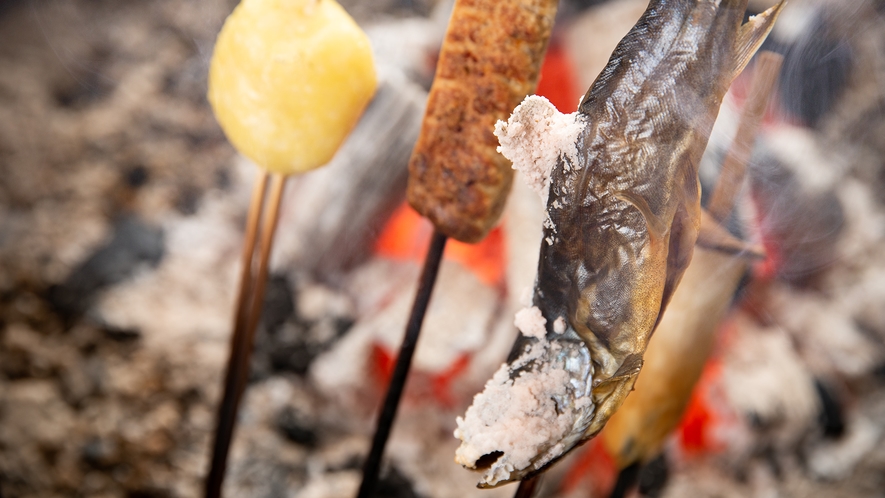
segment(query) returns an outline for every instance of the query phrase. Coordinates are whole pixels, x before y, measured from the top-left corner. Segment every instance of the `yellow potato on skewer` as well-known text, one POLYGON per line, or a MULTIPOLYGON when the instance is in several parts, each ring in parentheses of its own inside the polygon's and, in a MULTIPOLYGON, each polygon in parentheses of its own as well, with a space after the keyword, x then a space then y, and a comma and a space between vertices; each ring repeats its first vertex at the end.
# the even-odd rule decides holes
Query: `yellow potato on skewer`
POLYGON ((353 127, 375 91, 377 81, 369 39, 351 17, 333 0, 244 0, 228 18, 218 37, 210 67, 208 97, 217 118, 228 138, 242 154, 270 172, 289 174, 302 172, 322 166, 330 160, 353 127))
POLYGON ((210 64, 208 97, 217 118, 227 137, 239 151, 262 168, 255 183, 247 221, 240 282, 236 301, 230 351, 222 399, 219 405, 209 473, 205 483, 205 497, 220 498, 239 403, 247 384, 254 333, 261 315, 270 254, 286 179, 289 175, 314 169, 330 161, 359 118, 375 91, 377 83, 371 48, 367 37, 350 16, 333 0, 243 0, 228 18, 218 37, 210 64), (269 176, 271 180, 269 200, 265 203, 269 176))

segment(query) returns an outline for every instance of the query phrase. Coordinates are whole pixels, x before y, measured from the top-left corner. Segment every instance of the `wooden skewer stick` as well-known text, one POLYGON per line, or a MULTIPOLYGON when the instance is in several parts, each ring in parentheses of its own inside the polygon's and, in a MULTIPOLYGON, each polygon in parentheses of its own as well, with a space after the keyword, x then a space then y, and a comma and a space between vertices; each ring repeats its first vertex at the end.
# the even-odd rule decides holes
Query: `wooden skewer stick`
MULTIPOLYGON (((270 197, 262 226, 260 250, 257 273, 253 290, 253 296, 247 329, 249 337, 248 353, 251 353, 252 345, 252 340, 262 312, 266 287, 266 283, 269 271, 269 258, 279 218, 279 210, 286 182, 287 176, 280 174, 273 174, 270 190, 270 197)), ((248 357, 246 357, 246 373, 248 373, 248 357)), ((242 379, 245 388, 246 375, 242 379)))
POLYGON ((731 212, 737 196, 741 189, 746 169, 752 150, 753 144, 758 133, 783 61, 783 56, 769 51, 763 51, 759 53, 748 97, 744 105, 734 141, 722 165, 720 176, 708 207, 708 211, 717 221, 724 222, 731 212))
POLYGON ((223 398, 219 406, 210 470, 206 480, 205 497, 210 498, 220 498, 230 445, 235 427, 239 404, 248 381, 250 361, 255 332, 262 311, 265 286, 267 278, 269 257, 279 216, 279 208, 285 184, 286 176, 279 174, 268 175, 267 171, 261 170, 253 191, 248 214, 243 253, 241 276, 235 306, 234 323, 229 360, 225 377, 223 398), (265 209, 265 197, 269 175, 272 176, 270 198, 265 209), (256 242, 259 237, 257 266, 255 260, 256 242))

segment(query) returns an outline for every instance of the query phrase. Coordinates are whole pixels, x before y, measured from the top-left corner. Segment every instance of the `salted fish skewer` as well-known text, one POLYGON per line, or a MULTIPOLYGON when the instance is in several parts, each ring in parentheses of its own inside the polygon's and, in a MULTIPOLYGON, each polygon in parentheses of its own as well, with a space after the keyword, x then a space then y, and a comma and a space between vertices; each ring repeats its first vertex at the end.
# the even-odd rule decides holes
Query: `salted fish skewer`
POLYGON ((517 168, 535 172, 545 187, 547 214, 532 305, 518 319, 521 334, 512 359, 500 369, 458 423, 455 434, 462 442, 456 454, 456 462, 484 473, 478 486, 489 487, 535 475, 581 442, 597 434, 633 388, 647 343, 690 261, 700 228, 700 188, 696 171, 725 91, 765 39, 784 2, 741 25, 748 0, 652 0, 646 12, 619 45, 573 116, 561 116, 537 97, 529 97, 497 131, 504 153, 517 168), (538 420, 556 421, 556 430, 543 430, 538 420), (572 147, 566 139, 577 129, 572 147), (550 391, 561 381, 568 387, 550 391))

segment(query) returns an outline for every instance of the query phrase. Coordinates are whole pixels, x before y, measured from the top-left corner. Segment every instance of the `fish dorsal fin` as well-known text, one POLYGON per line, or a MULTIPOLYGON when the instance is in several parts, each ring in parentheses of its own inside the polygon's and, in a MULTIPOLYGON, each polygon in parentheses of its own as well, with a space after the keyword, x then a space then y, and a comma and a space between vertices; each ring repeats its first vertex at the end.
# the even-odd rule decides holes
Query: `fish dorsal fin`
POLYGON ((702 212, 700 230, 696 244, 707 249, 722 252, 728 254, 739 255, 750 258, 765 258, 765 252, 762 247, 742 241, 734 236, 721 226, 713 217, 704 210, 702 212))
POLYGON ((749 21, 741 26, 739 30, 734 49, 734 57, 732 73, 732 80, 742 72, 768 35, 773 27, 776 20, 786 3, 786 0, 781 0, 778 4, 770 8, 758 15, 750 17, 749 21))

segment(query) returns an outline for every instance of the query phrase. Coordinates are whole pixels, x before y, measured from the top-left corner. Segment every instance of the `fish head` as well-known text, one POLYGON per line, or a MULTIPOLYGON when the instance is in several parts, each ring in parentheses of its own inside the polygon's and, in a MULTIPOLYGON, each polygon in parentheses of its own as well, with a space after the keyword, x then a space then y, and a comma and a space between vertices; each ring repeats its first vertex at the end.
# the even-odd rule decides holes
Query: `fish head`
POLYGON ((489 488, 528 478, 542 471, 584 440, 584 435, 593 422, 596 408, 592 400, 593 380, 593 365, 589 351, 583 341, 572 332, 563 334, 549 333, 545 338, 530 338, 521 335, 515 346, 511 360, 504 364, 476 397, 463 418, 458 417, 455 436, 462 441, 454 460, 466 468, 482 473, 478 488, 489 488))

